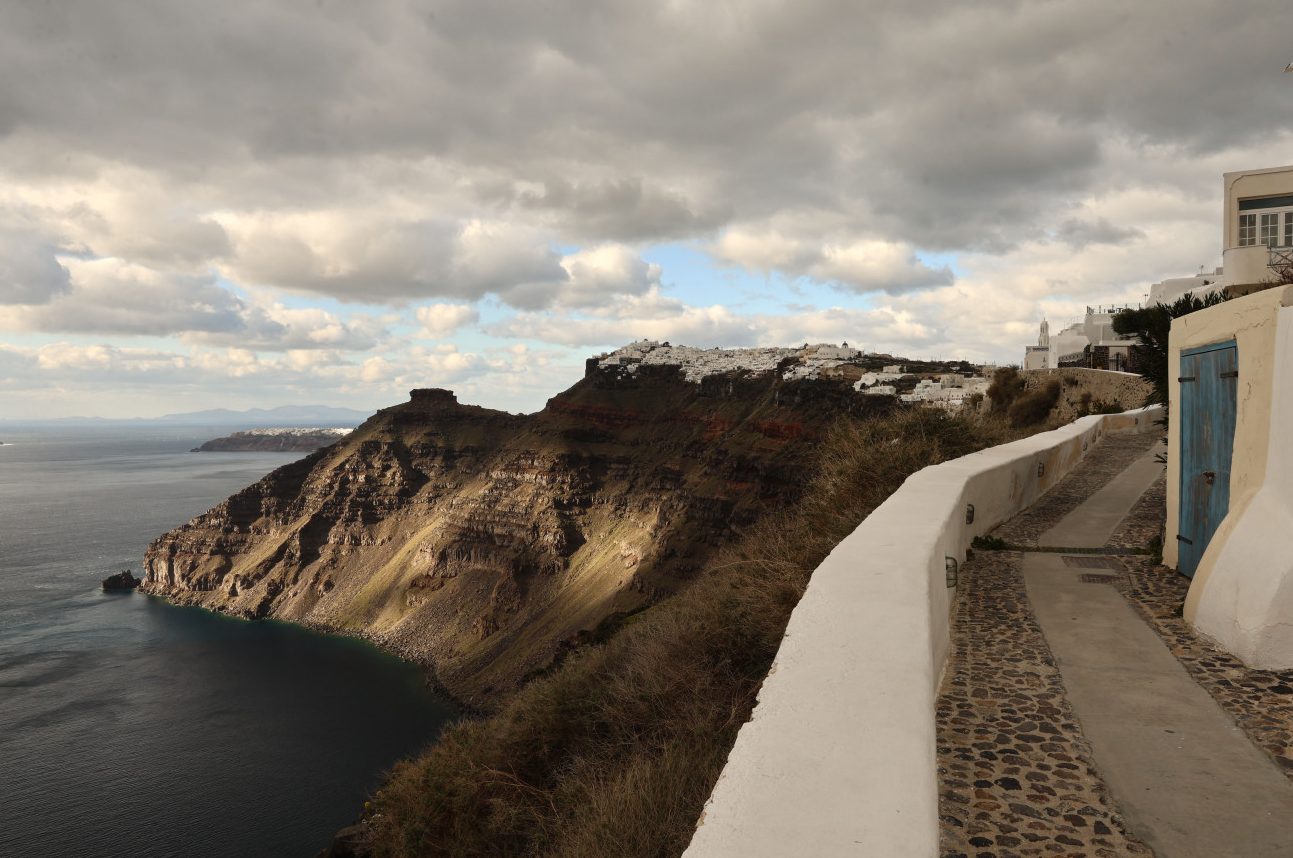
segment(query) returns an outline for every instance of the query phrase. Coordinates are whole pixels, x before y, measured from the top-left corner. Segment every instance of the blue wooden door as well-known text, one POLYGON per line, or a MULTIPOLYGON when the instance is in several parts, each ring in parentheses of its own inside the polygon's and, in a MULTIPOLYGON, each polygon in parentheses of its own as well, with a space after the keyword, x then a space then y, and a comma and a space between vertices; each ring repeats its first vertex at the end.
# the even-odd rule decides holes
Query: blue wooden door
POLYGON ((1179 572, 1192 578, 1208 544, 1228 511, 1231 467, 1237 411, 1238 368, 1236 342, 1230 341, 1184 352, 1181 357, 1179 413, 1172 418, 1181 420, 1181 454, 1179 524, 1179 572))

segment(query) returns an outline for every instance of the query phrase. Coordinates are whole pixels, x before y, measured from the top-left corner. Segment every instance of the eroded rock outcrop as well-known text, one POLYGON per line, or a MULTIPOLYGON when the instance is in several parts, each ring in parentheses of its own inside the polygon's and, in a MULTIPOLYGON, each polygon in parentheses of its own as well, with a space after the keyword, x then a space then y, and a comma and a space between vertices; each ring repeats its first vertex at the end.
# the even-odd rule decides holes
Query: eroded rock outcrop
POLYGON ((725 372, 690 383, 678 366, 642 365, 631 373, 590 365, 587 377, 535 414, 522 416, 460 404, 449 390, 414 390, 410 402, 380 411, 340 442, 277 470, 210 511, 154 541, 146 554, 144 590, 173 600, 251 617, 274 617, 360 635, 433 666, 442 684, 464 700, 485 703, 545 668, 609 617, 633 611, 677 589, 739 528, 800 494, 815 442, 834 420, 892 404, 853 394, 846 380, 785 380, 780 372, 725 372))

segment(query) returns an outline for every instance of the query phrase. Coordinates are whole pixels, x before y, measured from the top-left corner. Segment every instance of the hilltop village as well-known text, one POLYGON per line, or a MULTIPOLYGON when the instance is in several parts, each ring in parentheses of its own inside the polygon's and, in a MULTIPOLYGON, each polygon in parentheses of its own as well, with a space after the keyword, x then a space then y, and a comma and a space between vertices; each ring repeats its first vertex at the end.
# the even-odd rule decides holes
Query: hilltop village
POLYGON ((589 368, 634 374, 640 365, 678 366, 685 380, 693 384, 711 376, 743 371, 755 374, 778 372, 784 381, 811 379, 839 379, 851 382, 854 390, 864 396, 891 396, 906 404, 921 404, 953 410, 961 408, 966 402, 980 402, 991 383, 988 377, 996 367, 973 365, 964 361, 909 361, 899 363, 889 354, 869 353, 845 344, 806 344, 798 348, 698 348, 648 340, 642 340, 590 359, 589 368))

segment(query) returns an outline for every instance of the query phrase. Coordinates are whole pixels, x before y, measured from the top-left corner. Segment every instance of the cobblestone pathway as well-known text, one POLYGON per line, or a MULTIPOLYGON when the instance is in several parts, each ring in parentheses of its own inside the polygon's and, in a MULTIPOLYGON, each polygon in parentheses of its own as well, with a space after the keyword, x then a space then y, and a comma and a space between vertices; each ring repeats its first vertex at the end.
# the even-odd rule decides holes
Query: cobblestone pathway
POLYGON ((1268 754, 1289 778, 1293 780, 1293 671, 1254 670, 1195 634, 1179 614, 1190 582, 1167 567, 1153 565, 1147 558, 1124 558, 1130 574, 1118 584, 1119 588, 1157 633, 1195 681, 1202 686, 1245 732, 1254 743, 1268 754))
POLYGON ((1056 524, 1089 497, 1108 483, 1156 444, 1162 445, 1157 434, 1147 433, 1105 437, 1099 442, 1098 452, 1094 451, 1070 473, 1049 490, 1033 505, 1016 517, 996 528, 991 535, 1000 538, 1013 545, 1030 547, 1036 546, 1038 537, 1056 524))
MULTIPOLYGON (((1122 559, 1129 572, 1126 578, 1120 578, 1116 586, 1157 633, 1198 684, 1203 687, 1261 749, 1266 752, 1289 778, 1293 780, 1293 671, 1255 670, 1196 635, 1180 615, 1190 580, 1144 557, 1127 557, 1122 559)), ((1147 490, 1109 541, 1109 547, 1142 548, 1162 532, 1165 509, 1165 476, 1147 490)))
POLYGON ((1152 855, 1150 851, 1127 834, 1091 761, 1087 743, 1067 701, 1059 672, 1029 605, 1020 572, 1021 554, 1014 552, 982 552, 964 566, 954 622, 953 651, 937 708, 942 856, 1009 858, 1013 856, 1063 856, 1074 858, 1152 855))
MULTIPOLYGON (((1061 676, 1027 599, 1018 552, 982 552, 961 568, 961 588, 953 619, 953 648, 937 707, 942 855, 946 858, 1012 858, 1016 856, 1059 856, 1080 858, 1152 855, 1152 851, 1127 831, 1092 761, 1089 746, 1066 698, 1061 676)), ((1142 556, 1121 557, 1128 574, 1118 575, 1115 585, 1192 676, 1289 778, 1293 780, 1293 671, 1254 671, 1197 636, 1179 615, 1190 581, 1142 556)), ((1155 436, 1114 436, 1034 506, 992 533, 1010 543, 1027 546, 1159 442, 1155 436)), ((1107 542, 1108 548, 1145 549, 1162 531, 1166 479, 1160 478, 1146 491, 1107 542)))

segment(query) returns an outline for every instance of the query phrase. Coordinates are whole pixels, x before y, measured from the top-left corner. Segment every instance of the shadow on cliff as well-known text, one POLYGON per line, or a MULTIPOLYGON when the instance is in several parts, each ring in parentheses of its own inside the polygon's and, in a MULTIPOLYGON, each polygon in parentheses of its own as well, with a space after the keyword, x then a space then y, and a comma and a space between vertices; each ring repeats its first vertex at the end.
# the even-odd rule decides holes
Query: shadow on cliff
POLYGON ((823 437, 809 475, 812 489, 790 505, 753 524, 729 545, 715 552, 691 582, 673 597, 611 623, 597 643, 572 653, 560 667, 526 685, 497 715, 451 727, 422 757, 399 764, 369 806, 366 821, 357 828, 363 851, 382 856, 535 855, 580 857, 679 855, 685 848, 740 727, 747 720, 790 615, 817 563, 914 470, 1020 436, 993 417, 957 416, 919 408, 866 421, 839 423, 823 437))

